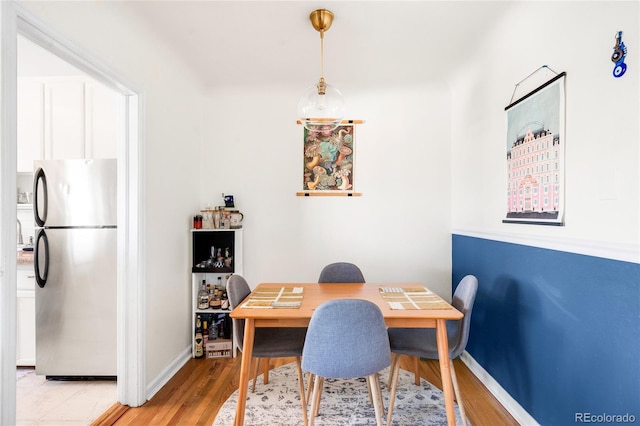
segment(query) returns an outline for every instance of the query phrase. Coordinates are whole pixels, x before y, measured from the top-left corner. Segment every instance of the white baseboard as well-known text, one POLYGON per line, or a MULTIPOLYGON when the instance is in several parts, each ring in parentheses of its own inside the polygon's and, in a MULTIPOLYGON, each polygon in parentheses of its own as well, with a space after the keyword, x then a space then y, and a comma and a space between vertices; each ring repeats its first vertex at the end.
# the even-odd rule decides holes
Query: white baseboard
POLYGON ((177 357, 159 374, 147 385, 146 396, 147 401, 151 399, 192 357, 192 350, 191 346, 189 346, 177 357))
POLYGON ((468 352, 464 351, 460 358, 471 371, 487 388, 494 397, 498 400, 520 425, 527 426, 540 426, 538 422, 514 399, 507 392, 468 352))

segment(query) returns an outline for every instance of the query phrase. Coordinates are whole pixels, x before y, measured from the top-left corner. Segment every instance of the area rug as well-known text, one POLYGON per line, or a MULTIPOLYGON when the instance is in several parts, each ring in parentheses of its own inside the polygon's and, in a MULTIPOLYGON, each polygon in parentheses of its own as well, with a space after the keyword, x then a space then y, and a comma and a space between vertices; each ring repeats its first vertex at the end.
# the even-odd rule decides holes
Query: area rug
MULTIPOLYGON (((264 385, 260 375, 257 382, 255 393, 249 389, 246 405, 245 422, 246 426, 295 426, 303 424, 295 364, 291 363, 270 371, 268 384, 264 385)), ((319 415, 315 420, 315 426, 376 425, 374 409, 370 403, 365 378, 348 380, 325 379, 319 415)), ((392 425, 434 426, 447 424, 443 392, 423 379, 419 386, 415 385, 413 374, 400 369, 398 387, 393 414, 392 425)), ((213 424, 215 426, 230 426, 234 424, 237 396, 237 390, 227 400, 221 408, 213 424)), ((380 378, 386 414, 390 395, 386 385, 388 374, 388 369, 380 373, 380 378)), ((460 415, 456 404, 456 423, 461 424, 460 415)))

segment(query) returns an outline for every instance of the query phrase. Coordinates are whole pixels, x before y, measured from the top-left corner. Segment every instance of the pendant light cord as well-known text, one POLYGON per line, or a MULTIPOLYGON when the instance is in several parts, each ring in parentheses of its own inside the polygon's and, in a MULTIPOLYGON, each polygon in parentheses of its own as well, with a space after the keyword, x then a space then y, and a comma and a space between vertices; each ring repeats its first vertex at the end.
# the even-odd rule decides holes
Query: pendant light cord
POLYGON ((320 30, 321 50, 320 48, 321 60, 321 80, 324 80, 324 30, 320 30))

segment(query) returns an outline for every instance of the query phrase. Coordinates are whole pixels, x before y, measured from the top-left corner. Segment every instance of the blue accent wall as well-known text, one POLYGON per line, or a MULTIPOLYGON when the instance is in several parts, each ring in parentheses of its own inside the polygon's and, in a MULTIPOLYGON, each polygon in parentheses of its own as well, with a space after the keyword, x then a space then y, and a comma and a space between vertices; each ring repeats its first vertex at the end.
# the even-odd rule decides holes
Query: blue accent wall
POLYGON ((452 277, 455 284, 466 274, 476 275, 480 283, 472 317, 472 323, 467 351, 522 407, 542 425, 563 425, 576 424, 575 413, 583 413, 615 415, 632 414, 640 424, 640 264, 458 235, 452 235, 452 277))

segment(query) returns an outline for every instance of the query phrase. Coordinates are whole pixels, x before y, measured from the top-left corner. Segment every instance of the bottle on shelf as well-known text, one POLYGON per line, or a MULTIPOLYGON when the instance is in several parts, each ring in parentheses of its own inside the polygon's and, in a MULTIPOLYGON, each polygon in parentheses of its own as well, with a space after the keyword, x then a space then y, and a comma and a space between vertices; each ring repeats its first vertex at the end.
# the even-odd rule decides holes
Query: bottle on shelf
POLYGON ((224 310, 229 310, 230 305, 229 303, 228 296, 226 291, 225 289, 222 293, 221 300, 221 309, 224 310))
POLYGON ((211 285, 208 295, 208 307, 212 309, 219 309, 219 303, 216 302, 218 292, 215 286, 211 285))
POLYGON ((212 320, 210 325, 209 328, 209 338, 210 340, 214 340, 218 338, 218 329, 216 324, 215 321, 212 320))
POLYGON ((209 304, 210 308, 215 309, 221 309, 221 300, 220 296, 214 293, 214 296, 210 299, 209 304))
POLYGON ((213 308, 212 303, 213 298, 214 300, 215 290, 214 285, 210 285, 208 289, 208 306, 212 308, 213 308))
POLYGON ((203 323, 203 332, 202 330, 203 338, 203 343, 205 346, 209 339, 209 333, 208 324, 206 320, 204 320, 203 323))
POLYGON ((207 309, 209 306, 209 297, 206 290, 206 280, 203 280, 198 293, 198 309, 207 309))
POLYGON ((196 315, 196 322, 194 338, 194 358, 200 358, 204 357, 204 350, 203 335, 202 324, 200 315, 196 315))
POLYGON ((224 339, 226 337, 225 320, 224 315, 218 322, 218 338, 224 339))

